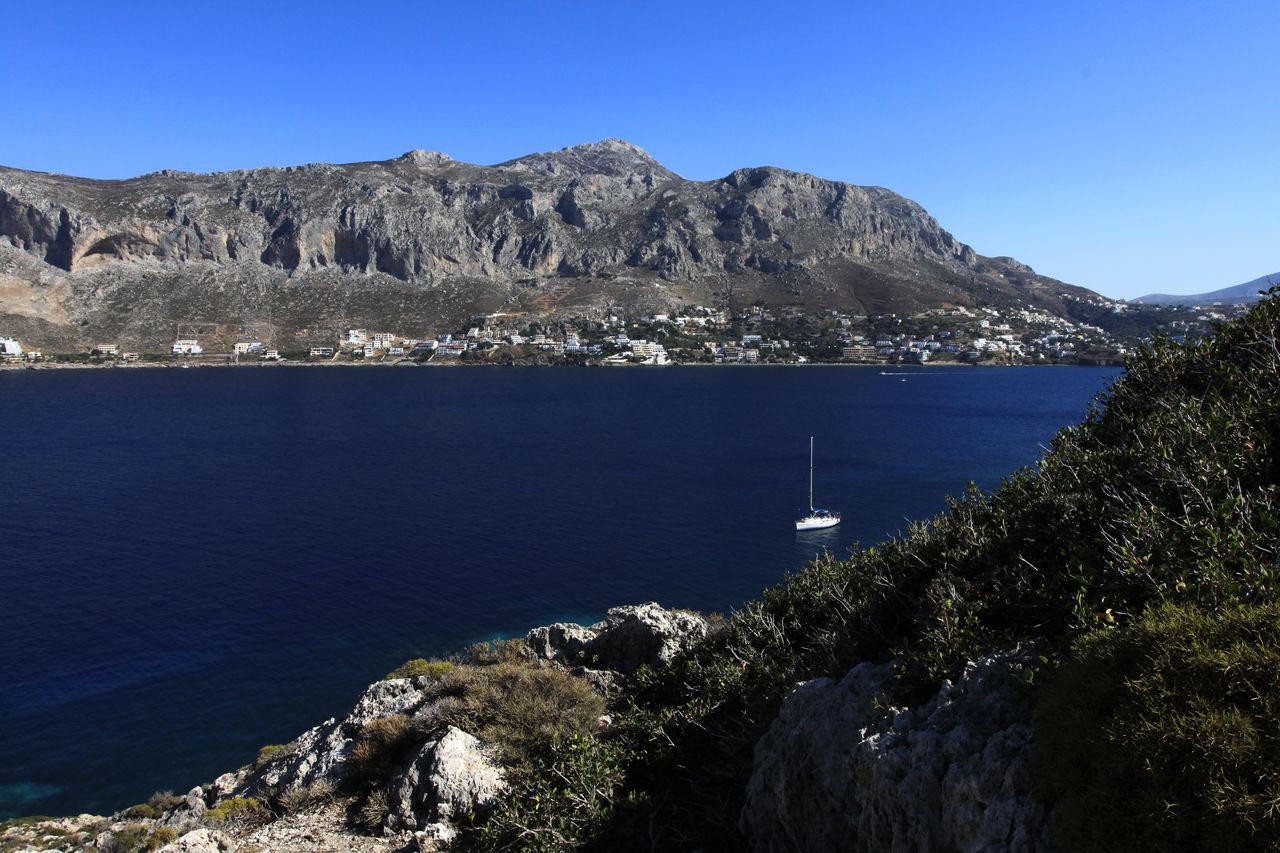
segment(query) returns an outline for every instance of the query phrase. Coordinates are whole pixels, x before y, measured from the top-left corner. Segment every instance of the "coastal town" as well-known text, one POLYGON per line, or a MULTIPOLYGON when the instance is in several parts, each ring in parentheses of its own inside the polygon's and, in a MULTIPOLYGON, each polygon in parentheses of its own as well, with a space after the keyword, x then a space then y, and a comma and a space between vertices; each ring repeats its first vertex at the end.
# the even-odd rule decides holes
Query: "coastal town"
POLYGON ((1119 365, 1132 348, 1158 332, 1179 341, 1209 333, 1213 325, 1241 312, 1244 306, 1224 305, 1191 308, 1140 304, 1097 298, 1077 307, 1076 314, 1092 314, 1093 322, 1074 321, 1039 310, 953 307, 910 314, 859 314, 836 310, 814 311, 792 306, 776 308, 759 303, 740 310, 689 305, 672 312, 633 317, 613 312, 554 321, 500 313, 472 318, 468 327, 438 332, 344 328, 328 343, 297 348, 249 334, 233 341, 216 324, 179 324, 169 352, 138 352, 124 349, 119 343, 104 341, 78 353, 45 353, 25 347, 16 337, 0 335, 0 358, 6 365, 377 364, 566 364, 609 366, 695 364, 850 364, 1119 365))

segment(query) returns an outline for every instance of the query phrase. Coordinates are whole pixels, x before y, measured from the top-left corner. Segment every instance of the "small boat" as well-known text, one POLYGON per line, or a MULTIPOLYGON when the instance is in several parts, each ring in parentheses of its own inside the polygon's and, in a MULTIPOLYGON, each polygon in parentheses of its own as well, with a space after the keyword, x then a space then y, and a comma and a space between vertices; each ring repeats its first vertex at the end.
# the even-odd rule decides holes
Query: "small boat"
POLYGON ((837 525, 842 521, 840 513, 826 509, 813 507, 813 437, 811 436, 810 444, 809 491, 809 514, 795 521, 795 527, 797 531, 820 529, 828 528, 837 525))

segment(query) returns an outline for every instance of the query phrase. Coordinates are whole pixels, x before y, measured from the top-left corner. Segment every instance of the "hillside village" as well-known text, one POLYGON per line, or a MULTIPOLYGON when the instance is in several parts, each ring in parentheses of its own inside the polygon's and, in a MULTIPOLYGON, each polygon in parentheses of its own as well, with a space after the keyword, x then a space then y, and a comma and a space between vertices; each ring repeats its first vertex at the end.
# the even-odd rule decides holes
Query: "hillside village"
MULTIPOLYGON (((1181 340, 1209 333, 1213 325, 1243 311, 1243 305, 1200 308, 1138 304, 1098 297, 1081 306, 1095 323, 1075 322, 1034 308, 942 308, 909 315, 861 315, 835 310, 809 312, 793 306, 773 307, 759 303, 737 310, 688 305, 677 311, 632 318, 619 313, 559 320, 533 320, 524 315, 496 314, 473 318, 469 328, 435 333, 349 328, 329 344, 297 349, 252 337, 226 345, 180 331, 168 353, 124 352, 117 343, 103 342, 82 353, 49 355, 25 349, 14 337, 0 337, 0 356, 7 364, 60 363, 102 364, 163 363, 202 364, 308 363, 385 364, 455 363, 624 365, 861 363, 866 364, 915 364, 938 363, 1021 365, 1036 364, 1119 365, 1130 349, 1156 332, 1181 340)), ((1082 298, 1063 293, 1061 298, 1086 303, 1082 298)))

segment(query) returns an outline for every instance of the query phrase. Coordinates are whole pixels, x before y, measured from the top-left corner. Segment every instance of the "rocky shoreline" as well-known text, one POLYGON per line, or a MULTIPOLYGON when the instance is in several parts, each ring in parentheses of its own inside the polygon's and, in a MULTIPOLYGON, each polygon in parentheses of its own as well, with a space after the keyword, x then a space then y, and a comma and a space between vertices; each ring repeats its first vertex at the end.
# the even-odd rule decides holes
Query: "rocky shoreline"
MULTIPOLYGON (((482 665, 416 660, 367 688, 347 716, 327 720, 285 745, 264 747, 257 760, 181 795, 163 794, 113 815, 17 820, 0 825, 0 851, 242 853, 344 850, 378 853, 470 849, 470 833, 512 793, 511 775, 520 772, 492 726, 456 724, 486 718, 457 712, 466 676, 553 673, 583 692, 588 727, 607 731, 631 677, 643 667, 660 668, 716 631, 717 620, 651 603, 613 608, 602 622, 589 626, 560 623, 533 629, 523 638, 491 646, 482 665)), ((894 708, 881 701, 893 677, 893 665, 859 664, 842 679, 821 678, 796 685, 758 745, 739 829, 752 850, 1047 850, 1047 811, 1034 797, 1028 764, 1032 730, 1029 707, 1016 685, 1027 655, 1014 653, 972 662, 955 684, 946 682, 932 699, 915 708, 894 708)))
MULTIPOLYGON (((447 721, 456 696, 448 677, 466 665, 418 661, 401 668, 411 672, 418 663, 427 674, 392 677, 371 684, 344 718, 330 718, 286 745, 264 747, 256 761, 178 796, 167 793, 109 816, 86 815, 51 819, 21 819, 0 824, 0 851, 89 851, 119 853, 135 850, 159 850, 168 853, 252 853, 256 851, 428 851, 446 847, 493 809, 507 787, 506 772, 494 747, 447 721), (374 798, 361 791, 371 734, 391 727, 391 721, 426 735, 409 750, 397 749, 399 761, 379 778, 374 798), (370 823, 369 799, 376 799, 379 821, 370 823)), ((525 638, 497 645, 485 665, 495 670, 505 666, 560 673, 599 697, 600 710, 640 666, 660 666, 708 634, 708 622, 702 616, 649 604, 612 608, 604 621, 591 626, 559 624, 532 629, 525 638)), ((606 728, 612 721, 606 712, 593 717, 591 725, 606 728)))

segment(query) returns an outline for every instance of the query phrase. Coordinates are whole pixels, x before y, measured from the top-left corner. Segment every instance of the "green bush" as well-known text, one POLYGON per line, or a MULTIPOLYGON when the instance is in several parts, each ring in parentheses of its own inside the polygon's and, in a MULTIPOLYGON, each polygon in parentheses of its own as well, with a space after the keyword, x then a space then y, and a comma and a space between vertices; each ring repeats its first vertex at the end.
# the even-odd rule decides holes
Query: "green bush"
POLYGON ((1060 848, 1075 851, 1274 850, 1280 831, 1280 605, 1236 606, 1210 614, 1189 606, 1161 606, 1127 628, 1097 632, 1082 639, 1050 687, 1037 715, 1036 776, 1047 799, 1059 800, 1055 832, 1060 848))
POLYGON ((125 817, 133 819, 153 819, 157 817, 157 812, 150 804, 142 803, 130 807, 124 813, 125 817))
POLYGON ((607 823, 614 811, 617 791, 623 779, 623 769, 631 756, 615 742, 598 740, 590 735, 576 734, 554 744, 549 753, 539 756, 531 772, 518 781, 497 810, 477 832, 476 842, 485 849, 556 853, 585 846, 607 823))
POLYGON ((253 797, 234 797, 223 801, 206 813, 205 818, 207 822, 216 826, 232 825, 246 827, 258 826, 271 820, 271 813, 261 801, 253 797))
POLYGON ((455 668, 456 664, 446 661, 417 658, 406 662, 385 676, 383 680, 389 680, 403 678, 425 677, 434 680, 438 680, 455 668))
POLYGON ((97 853, 151 853, 172 842, 178 837, 177 832, 170 827, 150 828, 147 824, 135 823, 126 825, 119 830, 112 833, 104 843, 96 847, 97 853))
POLYGON ((276 758, 289 754, 291 748, 287 745, 280 745, 274 744, 261 747, 252 766, 256 769, 261 767, 276 758))
POLYGON ((171 827, 159 827, 153 829, 150 835, 147 839, 145 849, 147 851, 156 851, 176 840, 179 836, 177 830, 171 827))
POLYGON ((488 666, 501 663, 515 664, 528 662, 527 647, 523 638, 516 637, 479 642, 468 646, 464 651, 462 657, 463 661, 477 666, 488 666))

